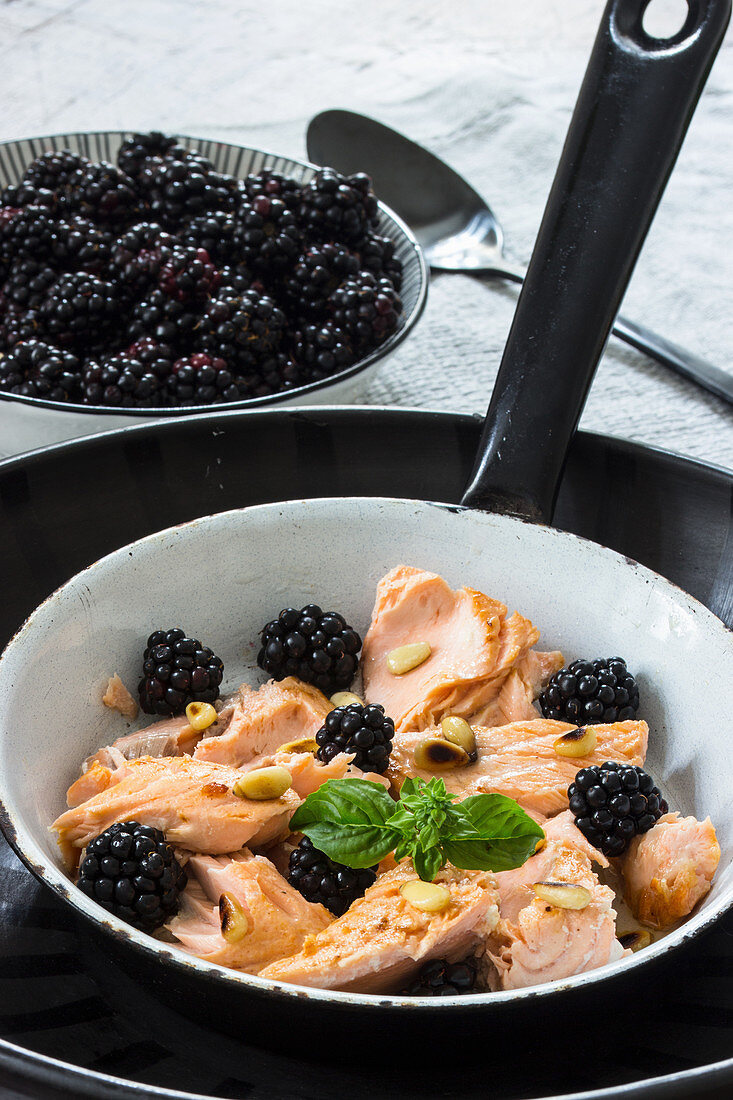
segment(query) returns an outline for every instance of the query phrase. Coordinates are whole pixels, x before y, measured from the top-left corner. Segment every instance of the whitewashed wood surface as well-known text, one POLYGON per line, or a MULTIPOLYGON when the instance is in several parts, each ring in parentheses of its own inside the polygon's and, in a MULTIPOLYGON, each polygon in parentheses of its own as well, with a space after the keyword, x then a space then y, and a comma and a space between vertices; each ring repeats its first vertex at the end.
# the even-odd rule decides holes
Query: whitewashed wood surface
MULTIPOLYGON (((509 254, 527 262, 602 8, 600 0, 525 0, 511 5, 492 0, 371 0, 369 4, 313 0, 0 0, 1 139, 80 129, 156 128, 255 144, 290 155, 304 156, 306 123, 317 111, 336 106, 368 113, 424 143, 459 169, 488 200, 505 226, 509 254)), ((733 38, 730 32, 712 73, 628 291, 623 312, 732 372, 733 264, 733 38)), ((483 412, 516 301, 517 288, 451 275, 434 279, 426 314, 413 335, 369 386, 367 402, 483 412)), ((603 358, 581 425, 670 449, 733 468, 733 417, 731 408, 614 339, 603 358)), ((678 9, 682 0, 653 0, 678 9)))

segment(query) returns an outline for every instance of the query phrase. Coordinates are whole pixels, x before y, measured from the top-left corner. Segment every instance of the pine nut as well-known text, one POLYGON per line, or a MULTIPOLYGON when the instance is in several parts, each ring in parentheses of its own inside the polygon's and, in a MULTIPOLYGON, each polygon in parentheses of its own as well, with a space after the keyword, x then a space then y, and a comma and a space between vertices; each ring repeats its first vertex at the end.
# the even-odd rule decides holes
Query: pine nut
POLYGON ((619 941, 622 946, 627 949, 629 948, 634 952, 638 951, 650 945, 653 941, 653 935, 648 929, 638 929, 618 936, 619 941))
POLYGON ((416 879, 404 883, 400 888, 400 892, 405 901, 414 908, 424 912, 440 912, 447 908, 451 900, 450 891, 445 886, 416 879))
POLYGON ((564 882, 535 882, 533 886, 534 893, 541 900, 557 908, 573 910, 582 910, 590 903, 592 896, 588 889, 581 885, 564 882))
POLYGON ((387 655, 387 662, 389 670, 395 675, 403 675, 423 664, 431 655, 431 647, 426 641, 404 645, 393 650, 387 655))
POLYGON ((336 707, 344 707, 355 704, 360 705, 364 705, 364 701, 355 693, 348 691, 343 691, 336 693, 330 697, 330 702, 336 707))
POLYGON ((193 701, 187 705, 185 712, 190 725, 194 730, 201 731, 208 728, 216 721, 218 716, 214 706, 208 703, 193 701))
POLYGON ((448 771, 469 764, 469 755, 458 745, 437 737, 426 737, 417 744, 414 754, 415 767, 432 772, 448 771))
POLYGON ((278 798, 292 787, 292 777, 289 771, 283 766, 276 765, 252 770, 243 774, 232 787, 232 791, 237 797, 260 801, 270 800, 278 798))
POLYGON ((241 940, 250 930, 250 921, 238 900, 230 893, 223 893, 219 900, 219 912, 222 936, 229 943, 235 943, 241 940))
POLYGON ((473 729, 466 720, 458 716, 451 715, 443 718, 441 722, 441 728, 444 739, 462 748, 474 763, 477 757, 477 746, 473 729))
POLYGON ((304 737, 286 743, 280 746, 277 752, 290 753, 317 753, 319 747, 314 738, 304 737))
POLYGON ((569 731, 557 738, 552 746, 556 754, 565 757, 574 758, 586 756, 593 752, 597 744, 596 730, 591 727, 581 727, 577 729, 569 731))

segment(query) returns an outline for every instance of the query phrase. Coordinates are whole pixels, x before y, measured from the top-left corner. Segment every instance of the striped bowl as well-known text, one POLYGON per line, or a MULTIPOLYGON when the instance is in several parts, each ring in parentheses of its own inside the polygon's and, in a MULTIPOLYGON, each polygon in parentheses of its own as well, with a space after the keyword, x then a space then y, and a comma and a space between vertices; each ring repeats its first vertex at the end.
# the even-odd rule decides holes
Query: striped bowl
MULTIPOLYGON (((403 284, 400 292, 404 309, 399 328, 384 343, 353 365, 324 380, 312 382, 276 395, 239 400, 219 408, 235 409, 347 403, 360 399, 367 381, 381 362, 405 339, 418 320, 425 305, 428 284, 427 269, 420 247, 408 227, 390 210, 380 203, 377 233, 394 240, 396 255, 403 263, 403 284)), ((164 409, 117 409, 63 403, 0 392, 0 458, 61 441, 155 419, 168 419, 212 410, 210 406, 164 409)), ((131 136, 129 132, 103 131, 53 135, 0 143, 0 187, 19 182, 29 162, 47 150, 71 149, 95 161, 104 160, 114 163, 120 144, 131 136)), ((211 159, 216 169, 240 178, 267 168, 307 182, 317 170, 314 165, 253 148, 176 134, 181 143, 211 159)))

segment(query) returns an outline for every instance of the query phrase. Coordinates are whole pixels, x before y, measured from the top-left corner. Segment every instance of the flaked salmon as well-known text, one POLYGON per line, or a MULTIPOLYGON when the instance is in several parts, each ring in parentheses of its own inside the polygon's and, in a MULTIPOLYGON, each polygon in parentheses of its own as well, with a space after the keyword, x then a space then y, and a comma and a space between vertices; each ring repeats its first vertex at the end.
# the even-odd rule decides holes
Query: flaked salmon
POLYGON ((262 756, 275 753, 282 745, 301 738, 313 738, 333 706, 319 690, 293 677, 288 677, 279 682, 269 681, 256 690, 244 684, 240 687, 233 715, 225 733, 212 737, 206 736, 198 743, 193 756, 199 760, 239 767, 262 756))
POLYGON ((268 756, 262 757, 242 767, 241 771, 248 771, 262 767, 275 765, 284 766, 290 772, 295 792, 302 798, 307 797, 330 779, 340 779, 357 778, 378 783, 387 788, 391 785, 389 781, 384 775, 371 772, 364 772, 352 764, 354 754, 338 753, 329 763, 322 763, 310 753, 297 753, 279 752, 268 756))
POLYGON ((307 935, 317 933, 328 926, 333 919, 324 906, 308 902, 281 875, 270 860, 262 856, 253 856, 247 849, 233 857, 193 855, 185 865, 190 881, 183 894, 179 911, 167 926, 186 952, 213 963, 254 974, 270 963, 300 950, 307 935))
POLYGON ((652 928, 661 929, 688 915, 709 890, 722 853, 709 817, 701 822, 693 817, 681 818, 677 812, 664 814, 649 831, 633 839, 623 859, 622 870, 625 886, 625 898, 637 919, 652 928))
MULTIPOLYGON (((157 721, 141 729, 120 737, 111 744, 102 748, 85 762, 83 769, 96 762, 113 769, 120 766, 126 761, 137 759, 145 756, 166 757, 191 754, 204 734, 191 728, 186 715, 157 721)), ((218 713, 216 720, 206 731, 207 736, 220 736, 227 728, 235 709, 232 699, 217 702, 218 713)))
MULTIPOLYGON (((474 727, 478 757, 476 763, 441 774, 449 792, 460 797, 493 791, 515 799, 529 812, 551 815, 568 807, 567 789, 579 769, 609 760, 638 765, 644 764, 649 729, 644 721, 629 721, 593 726, 597 739, 596 750, 583 758, 568 758, 557 755, 553 747, 556 739, 563 733, 575 728, 569 724, 547 719, 536 719, 494 727, 474 727)), ((398 788, 407 775, 428 780, 432 773, 414 766, 414 751, 426 732, 401 732, 395 736, 388 773, 398 788)))
POLYGON ((417 877, 409 858, 382 876, 339 918, 322 931, 307 938, 300 953, 271 964, 260 972, 263 978, 305 986, 367 993, 396 992, 430 959, 440 957, 453 961, 463 960, 484 938, 498 919, 496 883, 492 875, 478 871, 459 871, 447 865, 434 880, 450 890, 450 903, 444 911, 436 913, 423 912, 410 905, 399 892, 400 885, 417 877))
POLYGON ((224 854, 236 851, 247 845, 263 845, 287 833, 288 821, 302 801, 291 788, 279 798, 266 801, 253 801, 235 796, 230 789, 241 774, 237 769, 180 756, 171 758, 148 758, 127 762, 111 774, 109 786, 86 801, 62 814, 51 827, 57 832, 60 847, 69 866, 74 867, 80 849, 116 821, 135 820, 162 830, 169 842, 185 849, 208 854, 224 854))
POLYGON ((569 810, 545 823, 546 845, 520 868, 496 874, 500 900, 500 920, 486 942, 487 954, 496 970, 488 970, 488 982, 495 989, 523 988, 561 979, 593 969, 619 959, 626 953, 616 938, 615 913, 612 907, 614 892, 600 883, 592 868, 592 861, 608 866, 605 857, 590 846, 574 824, 569 810), (547 903, 535 895, 533 883, 550 881, 584 886, 590 895, 590 902, 583 909, 564 909, 547 903))
MULTIPOLYGON (((518 612, 508 615, 506 605, 470 588, 452 589, 439 575, 408 566, 398 566, 379 581, 372 618, 362 651, 364 693, 367 701, 381 703, 395 722, 396 730, 425 729, 436 725, 448 712, 471 721, 474 715, 490 713, 500 719, 509 697, 502 706, 488 711, 513 668, 521 669, 540 632, 518 612), (388 653, 408 643, 427 642, 432 650, 428 660, 402 676, 392 675, 387 664, 388 653)), ((519 717, 526 717, 526 689, 535 673, 545 666, 538 662, 531 667, 524 665, 524 686, 519 717)), ((551 655, 546 664, 548 676, 563 664, 561 655, 551 655)))
POLYGON ((137 717, 139 710, 138 704, 124 684, 119 675, 115 673, 109 680, 102 698, 103 705, 116 711, 126 718, 133 720, 137 717))

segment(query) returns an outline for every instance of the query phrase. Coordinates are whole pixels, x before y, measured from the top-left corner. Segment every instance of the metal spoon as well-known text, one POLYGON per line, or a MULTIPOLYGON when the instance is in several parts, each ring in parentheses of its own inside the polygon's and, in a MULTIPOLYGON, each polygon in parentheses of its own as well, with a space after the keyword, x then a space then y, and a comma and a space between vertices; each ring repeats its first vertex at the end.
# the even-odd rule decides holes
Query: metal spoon
MULTIPOLYGON (((485 200, 455 171, 429 151, 390 128, 366 116, 344 110, 327 110, 312 118, 307 130, 308 157, 317 164, 329 165, 346 174, 364 170, 372 177, 377 195, 409 224, 419 241, 432 271, 459 272, 479 277, 508 279, 521 284, 526 270, 503 255, 503 230, 485 200)), ((733 404, 733 376, 640 325, 618 316, 612 333, 717 396, 733 404)))

